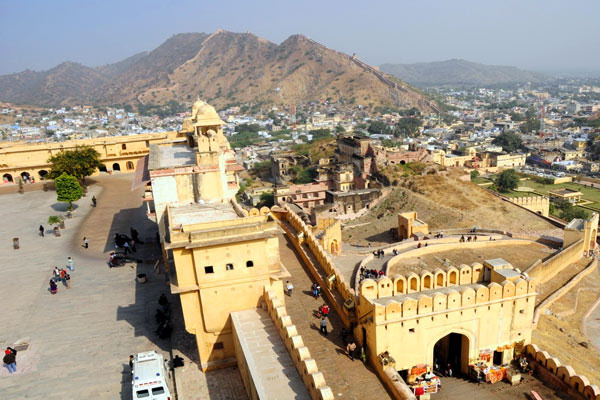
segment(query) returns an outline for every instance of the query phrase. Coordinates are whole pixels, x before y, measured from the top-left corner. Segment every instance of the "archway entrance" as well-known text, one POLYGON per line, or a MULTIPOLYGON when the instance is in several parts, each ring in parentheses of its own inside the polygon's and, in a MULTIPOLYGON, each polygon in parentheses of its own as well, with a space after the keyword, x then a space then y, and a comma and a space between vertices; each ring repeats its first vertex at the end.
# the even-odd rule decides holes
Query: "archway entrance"
POLYGON ((439 365, 440 372, 445 372, 448 368, 448 363, 451 367, 453 372, 453 376, 457 376, 459 373, 468 374, 469 352, 469 339, 464 335, 457 333, 451 333, 438 340, 434 347, 434 364, 439 365))
POLYGON ((118 163, 114 163, 113 166, 113 171, 120 171, 120 164, 118 163))
POLYGON ((4 174, 3 177, 3 182, 6 183, 14 183, 12 175, 8 174, 4 174))
POLYGON ((107 169, 106 165, 102 164, 98 167, 100 172, 104 172, 105 174, 107 171, 107 169))
POLYGON ((39 176, 41 180, 43 180, 47 177, 48 173, 48 171, 46 170, 40 170, 38 173, 39 176))
POLYGON ((30 174, 27 172, 23 172, 20 174, 23 181, 25 182, 29 182, 30 180, 30 174))

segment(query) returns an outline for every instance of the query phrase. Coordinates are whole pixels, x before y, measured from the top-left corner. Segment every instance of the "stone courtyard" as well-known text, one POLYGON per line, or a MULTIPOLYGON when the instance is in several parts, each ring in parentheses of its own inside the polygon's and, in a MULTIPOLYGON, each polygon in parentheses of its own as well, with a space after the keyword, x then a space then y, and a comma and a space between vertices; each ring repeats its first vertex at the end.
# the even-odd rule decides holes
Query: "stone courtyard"
POLYGON ((7 368, 0 369, 0 391, 3 399, 65 399, 70 398, 131 399, 131 379, 127 363, 129 354, 156 349, 169 359, 170 341, 158 339, 154 332, 155 327, 154 315, 159 295, 168 291, 163 275, 153 273, 154 261, 160 257, 160 249, 153 243, 139 245, 135 256, 144 262, 111 269, 107 266, 108 253, 111 249, 114 232, 129 234, 129 226, 135 226, 143 240, 154 238, 154 225, 146 216, 140 200, 141 191, 130 192, 131 175, 95 177, 87 195, 79 201, 73 218, 65 220, 66 227, 60 237, 55 237, 46 223, 49 215, 64 215, 65 205, 57 202, 55 191, 28 191, 24 194, 0 194, 0 249, 3 255, 2 269, 5 279, 0 298, 3 309, 0 319, 0 346, 11 346, 20 341, 29 343, 29 349, 17 353, 17 373, 9 376, 7 368), (65 267, 68 255, 73 257, 75 269, 71 274, 71 289, 59 283, 57 295, 50 295, 48 283, 54 267, 65 267), (135 279, 137 273, 147 273, 148 283, 138 284, 135 279), (90 248, 86 250, 81 247, 83 235, 89 238, 90 248), (46 228, 45 238, 38 235, 38 227, 42 223, 46 228), (19 237, 20 249, 14 251, 11 240, 19 237), (91 207, 91 195, 98 197, 98 208, 91 207))

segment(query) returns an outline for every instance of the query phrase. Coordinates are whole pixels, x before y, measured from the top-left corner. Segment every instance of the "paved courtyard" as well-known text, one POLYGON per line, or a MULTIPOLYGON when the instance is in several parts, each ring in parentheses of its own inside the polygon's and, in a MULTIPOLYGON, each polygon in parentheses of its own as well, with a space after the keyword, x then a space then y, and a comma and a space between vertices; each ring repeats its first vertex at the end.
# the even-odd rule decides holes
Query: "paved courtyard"
POLYGON ((169 358, 170 340, 159 340, 154 333, 155 326, 154 315, 160 293, 168 291, 163 276, 153 273, 153 262, 160 254, 155 243, 140 245, 136 254, 147 263, 109 269, 106 263, 114 232, 129 233, 129 226, 136 226, 142 238, 152 238, 154 226, 146 217, 140 199, 141 191, 130 192, 131 175, 95 177, 96 184, 90 186, 88 196, 79 200, 74 218, 68 220, 60 238, 52 235, 46 221, 50 215, 64 214, 64 204, 56 202, 55 192, 31 191, 24 194, 0 194, 0 246, 4 283, 0 298, 4 310, 0 315, 0 346, 8 346, 20 341, 29 342, 30 348, 17 354, 17 374, 9 375, 5 366, 0 369, 0 398, 5 399, 85 399, 131 399, 131 379, 127 363, 129 354, 156 349, 169 358), (60 284, 57 295, 51 295, 47 288, 54 266, 64 267, 68 256, 74 257, 75 269, 71 274, 71 290, 60 284), (147 273, 149 282, 141 285, 135 281, 136 273, 147 273), (87 251, 80 246, 83 235, 90 239, 90 247, 87 251), (38 235, 38 227, 42 223, 47 229, 45 238, 38 235), (21 249, 12 248, 12 237, 19 237, 21 249), (90 198, 95 194, 98 199, 98 208, 92 208, 90 198))

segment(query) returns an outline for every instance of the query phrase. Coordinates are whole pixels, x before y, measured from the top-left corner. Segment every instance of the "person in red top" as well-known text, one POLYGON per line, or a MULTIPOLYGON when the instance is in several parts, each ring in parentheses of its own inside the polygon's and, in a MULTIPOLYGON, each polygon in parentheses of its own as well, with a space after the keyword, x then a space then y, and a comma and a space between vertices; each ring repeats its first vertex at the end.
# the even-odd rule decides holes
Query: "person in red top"
POLYGON ((320 309, 322 316, 327 317, 329 312, 329 306, 325 304, 323 304, 320 308, 320 309))

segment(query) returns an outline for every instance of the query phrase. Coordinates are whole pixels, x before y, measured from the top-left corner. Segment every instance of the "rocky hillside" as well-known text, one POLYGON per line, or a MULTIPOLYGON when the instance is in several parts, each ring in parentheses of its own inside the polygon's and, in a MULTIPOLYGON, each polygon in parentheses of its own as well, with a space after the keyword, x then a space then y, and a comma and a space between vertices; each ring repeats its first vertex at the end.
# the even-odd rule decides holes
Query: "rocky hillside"
POLYGON ((10 75, 0 76, 0 101, 46 105, 85 103, 109 105, 114 104, 161 104, 171 100, 182 102, 190 101, 199 96, 218 106, 240 103, 291 104, 315 100, 344 100, 357 104, 388 105, 402 107, 416 107, 426 112, 435 110, 436 105, 407 84, 364 63, 356 58, 328 48, 302 35, 293 35, 279 45, 249 34, 218 31, 212 34, 192 33, 175 35, 151 52, 141 53, 117 63, 96 68, 89 68, 75 63, 65 63, 51 70, 40 72, 27 71, 10 75))
POLYGON ((494 86, 527 82, 539 82, 550 78, 542 73, 526 71, 510 66, 496 66, 480 64, 458 59, 436 62, 408 64, 384 64, 380 66, 381 70, 418 87, 437 86, 494 86))

